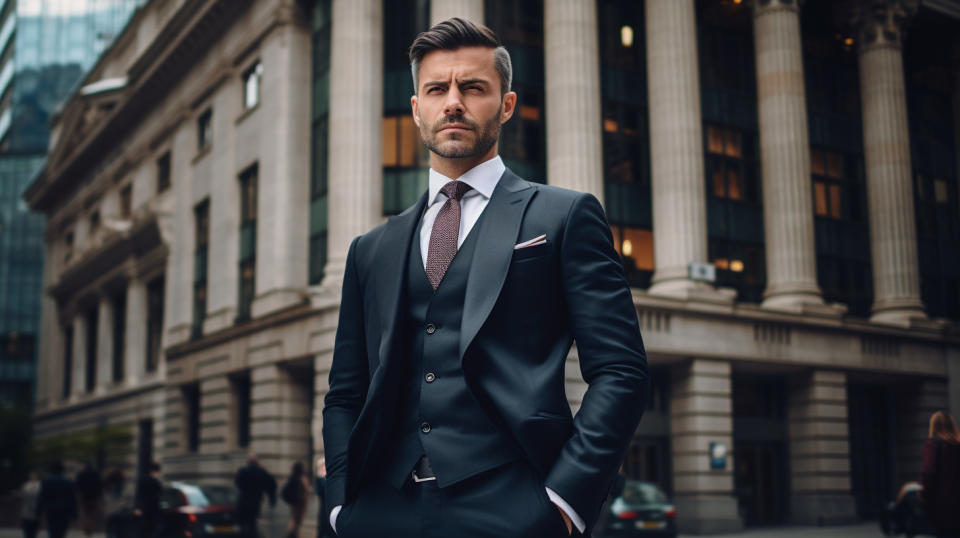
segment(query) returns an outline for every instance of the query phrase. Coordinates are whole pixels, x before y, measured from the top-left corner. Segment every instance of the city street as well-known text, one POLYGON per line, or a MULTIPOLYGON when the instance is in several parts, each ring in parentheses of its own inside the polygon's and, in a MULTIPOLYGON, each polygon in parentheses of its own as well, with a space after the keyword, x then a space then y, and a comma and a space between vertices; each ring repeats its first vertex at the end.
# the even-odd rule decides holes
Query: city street
MULTIPOLYGON (((788 527, 769 529, 757 529, 735 534, 709 535, 715 538, 730 538, 734 537, 757 538, 872 538, 882 536, 878 525, 872 522, 848 526, 822 527, 788 527)), ((0 529, 0 538, 20 538, 23 534, 17 529, 0 529)), ((80 538, 84 536, 82 532, 74 530, 68 534, 68 538, 80 538)), ((308 533, 305 528, 302 536, 313 536, 312 532, 308 533)), ((41 533, 38 538, 46 538, 46 533, 41 533)), ((94 535, 97 538, 103 538, 103 533, 94 535)))

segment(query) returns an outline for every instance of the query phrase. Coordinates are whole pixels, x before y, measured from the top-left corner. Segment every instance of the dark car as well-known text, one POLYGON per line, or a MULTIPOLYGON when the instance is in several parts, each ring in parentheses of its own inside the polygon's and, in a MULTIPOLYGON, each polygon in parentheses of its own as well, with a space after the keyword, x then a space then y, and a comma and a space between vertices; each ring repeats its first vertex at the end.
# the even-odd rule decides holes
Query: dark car
POLYGON ((676 517, 677 513, 675 508, 669 501, 665 493, 654 483, 627 480, 621 494, 605 505, 606 512, 598 526, 598 535, 604 537, 654 537, 673 538, 677 537, 676 517))
MULTIPOLYGON (((161 514, 155 536, 159 538, 212 537, 235 537, 241 535, 241 528, 236 513, 236 493, 234 488, 228 486, 212 485, 198 485, 179 482, 172 482, 164 486, 160 502, 161 514)), ((112 513, 107 519, 106 532, 108 538, 142 537, 142 518, 136 515, 132 507, 124 507, 112 513)))

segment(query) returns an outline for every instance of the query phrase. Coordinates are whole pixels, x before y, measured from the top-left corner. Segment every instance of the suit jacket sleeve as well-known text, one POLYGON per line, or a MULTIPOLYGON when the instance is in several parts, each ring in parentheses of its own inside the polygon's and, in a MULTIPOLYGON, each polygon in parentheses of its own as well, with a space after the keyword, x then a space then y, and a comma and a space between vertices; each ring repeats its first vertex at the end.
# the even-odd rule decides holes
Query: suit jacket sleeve
POLYGON ((644 409, 649 383, 645 353, 637 321, 635 306, 601 206, 593 195, 583 195, 573 203, 565 223, 561 246, 563 289, 571 330, 577 346, 581 373, 588 386, 574 421, 573 432, 547 476, 546 485, 572 506, 589 527, 593 527, 644 409))
POLYGON ((361 290, 356 265, 356 246, 359 239, 355 239, 350 246, 347 257, 342 288, 339 317, 329 380, 330 389, 326 396, 323 414, 323 436, 325 456, 327 464, 327 497, 325 504, 330 508, 345 504, 348 444, 351 432, 359 416, 369 385, 369 372, 367 364, 361 290))

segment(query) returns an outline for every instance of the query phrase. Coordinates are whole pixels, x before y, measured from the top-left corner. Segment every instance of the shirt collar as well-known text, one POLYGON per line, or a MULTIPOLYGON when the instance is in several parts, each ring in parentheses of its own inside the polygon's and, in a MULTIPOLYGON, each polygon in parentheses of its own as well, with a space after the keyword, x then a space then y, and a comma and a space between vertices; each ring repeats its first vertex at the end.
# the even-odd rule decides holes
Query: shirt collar
MULTIPOLYGON (((489 200, 497 184, 506 168, 498 154, 493 158, 478 165, 469 170, 457 179, 471 186, 473 190, 489 200)), ((436 202, 441 188, 452 179, 443 175, 431 168, 429 172, 429 191, 428 206, 436 202)))

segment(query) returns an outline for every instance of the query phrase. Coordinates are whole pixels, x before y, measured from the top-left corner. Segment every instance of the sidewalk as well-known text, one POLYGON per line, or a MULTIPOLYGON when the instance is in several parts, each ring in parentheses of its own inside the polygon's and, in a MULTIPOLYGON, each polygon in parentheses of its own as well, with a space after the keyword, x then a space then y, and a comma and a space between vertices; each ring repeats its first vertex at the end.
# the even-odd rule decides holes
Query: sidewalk
MULTIPOLYGON (((785 527, 749 530, 738 534, 708 535, 712 538, 731 538, 735 537, 754 538, 875 538, 883 536, 876 522, 870 522, 847 526, 823 527, 785 527)), ((20 529, 0 529, 0 538, 22 538, 20 529)), ((84 538, 83 532, 73 530, 68 534, 68 538, 84 538)), ((105 538, 103 533, 94 534, 94 538, 105 538)), ((46 532, 41 532, 37 538, 47 538, 46 532)), ((681 535, 681 538, 692 538, 687 535, 681 535)))

